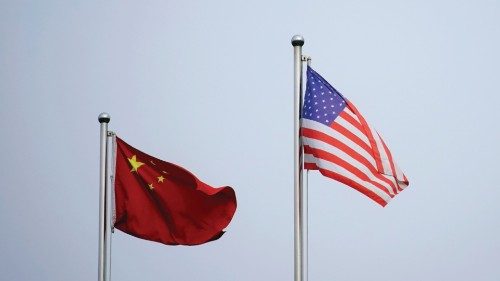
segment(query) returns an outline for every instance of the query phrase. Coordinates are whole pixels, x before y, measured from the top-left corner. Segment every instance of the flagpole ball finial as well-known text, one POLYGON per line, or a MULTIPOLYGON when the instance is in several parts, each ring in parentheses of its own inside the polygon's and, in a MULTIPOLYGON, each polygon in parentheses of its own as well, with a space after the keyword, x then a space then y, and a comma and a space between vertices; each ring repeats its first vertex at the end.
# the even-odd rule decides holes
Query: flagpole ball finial
POLYGON ((98 119, 100 123, 108 123, 110 122, 110 118, 111 118, 109 114, 105 112, 101 112, 103 113, 99 114, 98 119))
POLYGON ((303 36, 299 35, 296 35, 292 37, 291 42, 292 46, 303 46, 304 44, 304 40, 303 36))

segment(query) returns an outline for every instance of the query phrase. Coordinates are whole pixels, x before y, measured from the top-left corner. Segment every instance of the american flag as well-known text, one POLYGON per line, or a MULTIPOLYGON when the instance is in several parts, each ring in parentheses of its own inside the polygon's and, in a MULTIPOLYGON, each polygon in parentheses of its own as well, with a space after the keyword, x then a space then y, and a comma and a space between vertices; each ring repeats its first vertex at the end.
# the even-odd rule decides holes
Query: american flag
POLYGON ((361 192, 384 207, 391 199, 409 185, 409 181, 396 164, 390 151, 378 132, 366 122, 363 116, 350 101, 345 98, 337 91, 322 77, 308 65, 307 70, 307 83, 301 122, 301 133, 304 150, 304 169, 309 170, 319 170, 325 176, 341 182, 361 192))

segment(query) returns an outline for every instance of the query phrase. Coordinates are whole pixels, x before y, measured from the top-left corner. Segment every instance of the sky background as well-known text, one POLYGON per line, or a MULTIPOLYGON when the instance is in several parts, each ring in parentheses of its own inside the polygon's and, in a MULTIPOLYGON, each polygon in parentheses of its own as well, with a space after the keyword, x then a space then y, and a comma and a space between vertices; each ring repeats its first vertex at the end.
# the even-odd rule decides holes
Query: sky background
POLYGON ((382 133, 398 163, 410 180, 410 186, 384 208, 352 189, 312 171, 309 176, 309 280, 382 280, 387 281, 454 280, 500 280, 500 189, 498 178, 500 171, 500 101, 498 90, 500 67, 500 1, 139 1, 0 1, 0 115, 2 167, 0 171, 0 268, 1 280, 96 280, 97 272, 99 169, 99 113, 106 110, 112 116, 109 128, 137 149, 185 167, 213 186, 231 185, 236 191, 239 207, 226 233, 220 240, 197 247, 166 246, 115 232, 112 244, 112 280, 239 281, 270 280, 293 280, 293 50, 289 40, 297 32, 305 37, 304 54, 312 57, 312 67, 355 104, 371 124, 382 133))

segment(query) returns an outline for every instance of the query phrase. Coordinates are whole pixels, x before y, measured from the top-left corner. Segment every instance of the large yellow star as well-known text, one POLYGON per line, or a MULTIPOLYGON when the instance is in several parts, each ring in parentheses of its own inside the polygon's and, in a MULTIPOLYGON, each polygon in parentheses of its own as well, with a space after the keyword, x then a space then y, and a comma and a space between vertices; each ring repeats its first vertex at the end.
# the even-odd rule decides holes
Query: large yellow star
POLYGON ((137 172, 137 171, 144 163, 137 161, 136 156, 137 155, 133 155, 130 159, 129 157, 128 160, 130 164, 132 167, 131 172, 137 172))
POLYGON ((164 177, 160 175, 158 178, 157 176, 158 182, 163 182, 165 178, 164 177))

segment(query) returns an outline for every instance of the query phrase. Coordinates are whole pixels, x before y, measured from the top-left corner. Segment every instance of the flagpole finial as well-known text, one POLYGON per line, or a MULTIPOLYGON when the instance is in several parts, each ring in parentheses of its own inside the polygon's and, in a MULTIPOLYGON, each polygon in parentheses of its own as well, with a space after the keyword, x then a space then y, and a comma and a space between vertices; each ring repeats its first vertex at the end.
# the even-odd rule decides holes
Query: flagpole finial
POLYGON ((108 123, 110 122, 110 118, 111 118, 109 114, 105 112, 101 112, 103 113, 99 114, 98 119, 100 123, 108 123))
POLYGON ((296 35, 292 37, 291 42, 292 46, 303 46, 304 44, 304 39, 302 35, 296 35))

